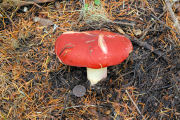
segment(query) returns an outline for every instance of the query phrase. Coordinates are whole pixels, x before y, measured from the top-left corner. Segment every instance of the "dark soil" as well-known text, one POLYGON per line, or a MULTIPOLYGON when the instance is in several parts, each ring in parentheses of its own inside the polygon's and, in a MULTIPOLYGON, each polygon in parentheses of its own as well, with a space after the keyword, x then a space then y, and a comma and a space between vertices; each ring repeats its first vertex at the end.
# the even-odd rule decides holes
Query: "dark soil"
MULTIPOLYGON (((164 8, 164 1, 159 0, 155 1, 148 0, 146 1, 125 1, 124 7, 121 1, 110 1, 106 0, 102 2, 113 22, 101 21, 92 21, 87 23, 83 18, 78 10, 81 10, 82 1, 59 1, 60 7, 56 8, 56 2, 51 2, 39 4, 42 8, 32 5, 27 5, 29 12, 23 12, 23 6, 20 7, 18 11, 14 12, 14 16, 12 20, 8 19, 7 15, 11 16, 15 8, 8 9, 5 14, 1 11, 5 17, 0 18, 0 71, 0 119, 41 119, 54 120, 52 119, 67 120, 71 119, 80 120, 142 120, 180 120, 180 49, 179 45, 180 37, 173 25, 168 13, 164 8), (92 87, 86 77, 86 68, 63 65, 60 63, 54 52, 54 44, 57 37, 64 31, 73 31, 102 30, 114 32, 122 34, 117 28, 121 28, 124 32, 125 36, 129 37, 133 44, 133 51, 127 59, 121 64, 108 67, 108 77, 92 87), (53 31, 53 25, 44 27, 39 23, 32 22, 34 16, 50 19, 60 27, 53 31), (86 94, 81 97, 76 97, 71 90, 77 85, 83 85, 86 89, 86 94), (13 47, 12 40, 16 40, 18 47, 13 47), (138 29, 142 32, 139 36, 134 33, 138 29), (124 22, 135 25, 120 24, 116 22, 124 22), (13 24, 17 24, 16 28, 13 24)), ((0 0, 0 4, 3 2, 0 0)))

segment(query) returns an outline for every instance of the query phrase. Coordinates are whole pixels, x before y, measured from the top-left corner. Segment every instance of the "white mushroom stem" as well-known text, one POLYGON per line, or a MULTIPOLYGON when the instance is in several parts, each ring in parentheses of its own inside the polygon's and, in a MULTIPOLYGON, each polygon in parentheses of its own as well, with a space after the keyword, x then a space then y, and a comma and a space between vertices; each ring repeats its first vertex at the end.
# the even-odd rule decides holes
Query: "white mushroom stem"
POLYGON ((97 69, 87 68, 87 77, 88 79, 91 83, 91 85, 95 85, 97 83, 101 80, 106 78, 107 76, 107 67, 105 67, 103 68, 97 69))

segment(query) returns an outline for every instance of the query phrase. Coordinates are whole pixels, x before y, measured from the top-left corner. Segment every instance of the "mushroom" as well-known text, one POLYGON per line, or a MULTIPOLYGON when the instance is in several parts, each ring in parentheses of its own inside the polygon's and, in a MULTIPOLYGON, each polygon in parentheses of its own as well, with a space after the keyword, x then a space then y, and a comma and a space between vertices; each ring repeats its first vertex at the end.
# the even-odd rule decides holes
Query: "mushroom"
POLYGON ((129 55, 132 52, 133 48, 131 41, 127 38, 126 37, 116 33, 104 31, 96 30, 92 31, 78 32, 65 32, 60 35, 57 39, 55 45, 55 52, 59 59, 61 63, 68 65, 80 67, 86 67, 87 69, 87 77, 88 79, 91 83, 91 85, 95 85, 97 83, 101 80, 106 78, 107 76, 107 67, 119 64, 125 60, 129 55))

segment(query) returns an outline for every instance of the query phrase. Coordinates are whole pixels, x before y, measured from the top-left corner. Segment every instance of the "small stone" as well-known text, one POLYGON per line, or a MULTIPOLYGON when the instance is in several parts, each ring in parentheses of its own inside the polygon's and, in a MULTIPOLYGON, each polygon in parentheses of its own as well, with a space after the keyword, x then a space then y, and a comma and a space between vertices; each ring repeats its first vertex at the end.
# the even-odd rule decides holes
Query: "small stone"
POLYGON ((24 12, 27 12, 28 10, 27 6, 26 8, 25 6, 23 9, 24 12))
POLYGON ((108 110, 104 113, 108 115, 112 112, 109 110, 108 110))
POLYGON ((84 86, 80 85, 76 85, 73 89, 73 93, 76 97, 80 97, 84 96, 86 92, 86 88, 84 86))
POLYGON ((52 20, 38 17, 34 17, 33 20, 35 22, 36 22, 40 23, 40 25, 45 26, 50 26, 54 24, 52 20))

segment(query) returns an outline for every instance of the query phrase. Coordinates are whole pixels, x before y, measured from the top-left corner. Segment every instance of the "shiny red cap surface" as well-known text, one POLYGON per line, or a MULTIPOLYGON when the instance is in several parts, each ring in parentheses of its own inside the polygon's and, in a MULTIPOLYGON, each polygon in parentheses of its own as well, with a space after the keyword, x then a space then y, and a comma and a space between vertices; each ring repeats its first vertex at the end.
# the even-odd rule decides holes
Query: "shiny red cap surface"
POLYGON ((61 62, 67 65, 92 68, 96 69, 105 67, 119 64, 125 60, 129 55, 132 52, 133 48, 132 44, 130 40, 124 36, 120 35, 116 33, 104 31, 95 30, 95 31, 75 32, 66 32, 60 35, 57 39, 55 45, 55 50, 56 54, 61 62))

